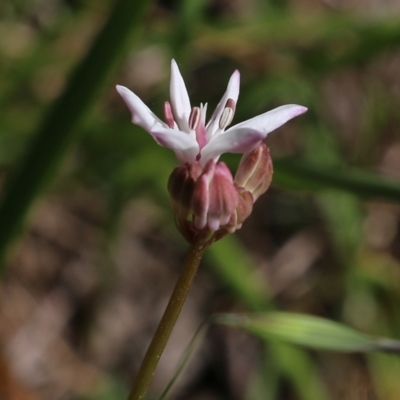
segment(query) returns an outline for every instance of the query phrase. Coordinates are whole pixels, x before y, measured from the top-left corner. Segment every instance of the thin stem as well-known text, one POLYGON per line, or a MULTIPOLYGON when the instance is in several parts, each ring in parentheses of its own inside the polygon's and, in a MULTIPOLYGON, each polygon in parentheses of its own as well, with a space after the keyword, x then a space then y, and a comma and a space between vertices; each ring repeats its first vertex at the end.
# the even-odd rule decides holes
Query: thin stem
POLYGON ((182 270, 166 309, 144 358, 131 390, 128 400, 140 400, 144 398, 159 361, 185 301, 203 255, 205 247, 201 246, 190 246, 183 265, 182 270))

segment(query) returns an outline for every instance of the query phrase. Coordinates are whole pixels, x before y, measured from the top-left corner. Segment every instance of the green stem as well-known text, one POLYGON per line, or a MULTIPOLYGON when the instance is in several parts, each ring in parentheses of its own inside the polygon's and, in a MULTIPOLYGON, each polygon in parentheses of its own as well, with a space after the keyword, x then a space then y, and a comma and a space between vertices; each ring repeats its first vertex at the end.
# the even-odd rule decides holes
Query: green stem
POLYGON ((144 358, 131 390, 128 400, 139 400, 144 399, 147 390, 156 368, 183 306, 203 255, 205 248, 202 246, 190 246, 184 262, 182 270, 166 309, 144 358))

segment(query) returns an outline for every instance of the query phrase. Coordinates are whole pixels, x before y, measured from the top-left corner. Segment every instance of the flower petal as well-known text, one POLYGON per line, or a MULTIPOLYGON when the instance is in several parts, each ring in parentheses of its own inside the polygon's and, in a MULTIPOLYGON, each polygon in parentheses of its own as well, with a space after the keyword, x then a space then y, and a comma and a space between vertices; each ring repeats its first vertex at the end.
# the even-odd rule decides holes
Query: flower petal
POLYGON ((252 150, 262 141, 264 137, 263 133, 253 129, 245 128, 230 130, 229 131, 213 137, 210 141, 201 151, 200 163, 204 166, 211 159, 217 160, 222 153, 245 153, 252 150))
POLYGON ((258 131, 262 133, 264 138, 271 132, 284 124, 291 119, 306 112, 307 108, 303 106, 290 104, 282 106, 243 122, 236 125, 230 128, 225 134, 233 130, 245 128, 253 129, 258 131))
POLYGON ((225 108, 226 103, 229 98, 233 100, 236 104, 239 94, 240 82, 240 74, 237 69, 232 75, 228 83, 227 89, 222 98, 218 104, 210 120, 207 125, 207 139, 210 140, 214 132, 218 129, 219 125, 219 121, 225 108))
POLYGON ((183 163, 188 162, 194 162, 199 152, 199 147, 197 142, 194 136, 181 131, 157 125, 153 127, 149 133, 151 134, 158 144, 164 147, 172 149, 175 153, 179 161, 183 163))
POLYGON ((220 162, 216 166, 213 179, 210 185, 209 204, 207 220, 209 229, 213 231, 217 231, 222 226, 227 224, 230 220, 239 202, 239 198, 236 187, 235 188, 232 175, 225 163, 220 162))
POLYGON ((191 110, 191 106, 190 101, 184 81, 180 73, 179 69, 175 60, 171 60, 171 65, 170 93, 170 99, 175 120, 178 125, 179 129, 189 133, 189 127, 188 122, 191 110))
POLYGON ((159 145, 172 149, 175 153, 180 162, 194 162, 199 151, 199 147, 194 136, 176 129, 171 129, 148 108, 138 96, 125 87, 121 86, 116 86, 117 90, 125 102, 132 114, 132 122, 138 125, 151 134, 151 135, 159 145))
POLYGON ((149 132, 155 124, 163 126, 166 126, 163 121, 158 118, 143 102, 138 96, 125 87, 118 85, 117 84, 116 89, 123 99, 131 113, 133 123, 140 126, 145 130, 149 132))

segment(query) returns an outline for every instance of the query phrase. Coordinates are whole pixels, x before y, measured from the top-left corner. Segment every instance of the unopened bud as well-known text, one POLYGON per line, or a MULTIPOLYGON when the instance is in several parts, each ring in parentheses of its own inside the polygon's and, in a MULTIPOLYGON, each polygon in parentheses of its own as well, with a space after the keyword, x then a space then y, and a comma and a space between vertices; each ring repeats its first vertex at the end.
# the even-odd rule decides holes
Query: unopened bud
POLYGON ((237 230, 241 228, 243 222, 251 213, 253 206, 254 201, 253 196, 250 192, 241 187, 236 187, 239 198, 239 201, 234 213, 232 215, 231 219, 227 225, 226 228, 228 232, 232 233, 237 230))
POLYGON ((237 185, 247 190, 253 195, 254 201, 269 188, 272 180, 273 170, 272 161, 270 156, 268 147, 262 143, 253 150, 243 155, 234 180, 237 185))
MULTIPOLYGON (((245 189, 239 188, 234 184, 232 174, 224 163, 216 163, 211 159, 203 169, 199 162, 187 163, 174 169, 168 181, 168 189, 170 196, 173 210, 175 214, 177 228, 189 243, 194 244, 208 245, 224 236, 228 233, 237 229, 236 227, 244 220, 243 215, 247 215, 248 208, 240 194, 245 189)), ((252 204, 252 195, 247 192, 251 198, 250 209, 252 204)))
POLYGON ((191 213, 191 201, 196 182, 202 172, 202 168, 199 162, 194 162, 192 163, 186 163, 175 168, 171 174, 168 181, 168 191, 170 195, 172 207, 174 212, 178 218, 187 218, 191 213))
POLYGON ((217 164, 211 159, 205 167, 202 174, 199 178, 194 189, 192 202, 194 217, 194 225, 196 229, 202 229, 205 227, 212 231, 216 231, 229 222, 239 202, 237 191, 234 185, 231 173, 226 164, 222 163, 217 164))

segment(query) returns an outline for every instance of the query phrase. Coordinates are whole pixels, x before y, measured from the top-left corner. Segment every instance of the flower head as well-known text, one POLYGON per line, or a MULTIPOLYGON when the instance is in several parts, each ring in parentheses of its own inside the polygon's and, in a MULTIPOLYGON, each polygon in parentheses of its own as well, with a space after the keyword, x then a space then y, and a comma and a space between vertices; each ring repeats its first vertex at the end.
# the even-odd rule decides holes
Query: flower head
POLYGON ((117 90, 124 100, 132 114, 132 122, 149 132, 158 144, 173 150, 182 164, 174 169, 169 177, 168 190, 175 215, 177 228, 189 243, 206 246, 241 227, 243 222, 250 214, 257 198, 268 189, 271 182, 273 170, 268 148, 262 142, 269 133, 293 118, 305 112, 308 108, 297 105, 285 105, 236 125, 227 129, 233 119, 239 92, 240 73, 236 70, 231 76, 227 89, 208 122, 206 122, 207 103, 192 108, 184 82, 176 62, 171 60, 170 100, 164 103, 164 122, 159 118, 133 93, 125 87, 117 86, 117 90), (244 154, 234 179, 226 164, 217 161, 224 152, 244 154))
POLYGON ((133 122, 149 132, 159 145, 172 149, 181 163, 198 161, 203 167, 211 160, 217 162, 222 153, 246 153, 256 148, 267 135, 291 119, 305 112, 308 108, 298 105, 284 105, 227 129, 232 121, 235 111, 239 93, 240 75, 237 70, 232 74, 226 91, 208 122, 206 122, 206 116, 207 104, 192 108, 185 84, 175 61, 171 60, 170 101, 164 104, 164 114, 165 122, 159 118, 144 104, 142 100, 127 88, 122 86, 117 86, 117 90, 130 110, 133 122))
POLYGON ((169 177, 168 186, 172 207, 176 218, 176 224, 179 230, 189 243, 208 245, 229 233, 241 228, 243 222, 250 214, 257 198, 268 189, 272 178, 272 162, 269 155, 269 149, 262 143, 250 152, 244 154, 234 179, 226 163, 209 160, 204 169, 198 161, 191 163, 187 162, 175 168, 169 177))

